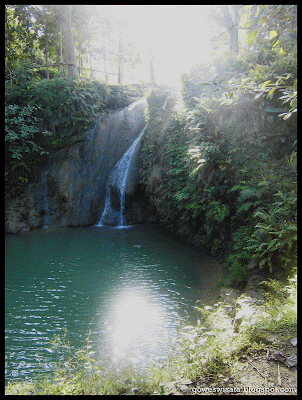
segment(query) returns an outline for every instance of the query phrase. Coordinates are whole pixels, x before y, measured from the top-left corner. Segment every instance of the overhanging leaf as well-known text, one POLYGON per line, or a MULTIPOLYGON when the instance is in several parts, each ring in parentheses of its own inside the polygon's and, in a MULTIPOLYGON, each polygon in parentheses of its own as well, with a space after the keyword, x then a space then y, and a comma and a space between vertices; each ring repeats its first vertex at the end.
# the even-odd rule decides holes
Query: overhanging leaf
POLYGON ((271 98, 274 92, 277 88, 273 88, 267 93, 269 94, 266 96, 271 98))
POLYGON ((248 203, 244 203, 241 207, 238 208, 237 213, 239 213, 247 211, 250 207, 254 205, 254 202, 246 202, 248 203))
POLYGON ((272 80, 268 80, 264 82, 261 86, 261 88, 263 88, 267 86, 271 81, 272 80))
POLYGON ((278 34, 275 30, 271 30, 273 31, 270 31, 269 35, 269 39, 272 39, 278 35, 278 34))
POLYGON ((252 41, 254 37, 257 33, 257 30, 254 30, 250 35, 248 39, 247 45, 248 44, 249 46, 252 41))

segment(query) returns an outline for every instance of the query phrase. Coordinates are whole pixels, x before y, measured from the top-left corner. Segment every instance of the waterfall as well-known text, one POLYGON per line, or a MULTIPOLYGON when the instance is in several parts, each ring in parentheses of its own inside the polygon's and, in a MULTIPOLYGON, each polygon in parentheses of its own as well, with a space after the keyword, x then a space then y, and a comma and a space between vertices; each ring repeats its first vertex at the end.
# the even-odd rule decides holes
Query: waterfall
POLYGON ((44 199, 44 209, 45 213, 44 220, 44 228, 47 228, 48 226, 49 212, 48 193, 47 179, 50 168, 51 168, 52 156, 50 156, 49 161, 49 166, 45 173, 44 172, 44 176, 42 175, 41 179, 41 183, 42 191, 44 199))
POLYGON ((97 226, 110 225, 116 225, 119 227, 126 227, 125 214, 125 196, 131 162, 141 138, 143 135, 147 125, 146 125, 140 134, 112 169, 109 175, 106 186, 106 191, 105 206, 100 220, 97 226))

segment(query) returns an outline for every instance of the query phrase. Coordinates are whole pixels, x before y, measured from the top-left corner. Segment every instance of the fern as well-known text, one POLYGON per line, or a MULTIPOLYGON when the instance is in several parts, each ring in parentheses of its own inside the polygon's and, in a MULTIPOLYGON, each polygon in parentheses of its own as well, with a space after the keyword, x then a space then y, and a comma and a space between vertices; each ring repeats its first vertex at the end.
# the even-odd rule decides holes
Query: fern
POLYGON ((238 214, 244 212, 248 211, 251 207, 255 205, 255 203, 253 202, 248 202, 246 203, 245 203, 238 208, 237 211, 238 214))
POLYGON ((242 190, 241 191, 238 200, 239 203, 241 203, 247 200, 248 199, 254 198, 258 198, 259 199, 262 195, 262 191, 258 189, 250 188, 246 188, 242 190))
POLYGON ((247 250, 253 251, 260 259, 259 267, 268 266, 271 273, 276 268, 280 266, 286 269, 294 263, 296 262, 297 238, 297 226, 295 222, 287 219, 290 217, 289 211, 291 205, 296 203, 296 197, 293 192, 292 194, 287 196, 279 192, 276 194, 284 201, 275 202, 269 212, 262 210, 255 212, 254 217, 262 221, 255 225, 255 230, 248 242, 247 250))
POLYGON ((247 248, 247 243, 251 236, 252 232, 252 228, 249 226, 242 226, 234 233, 233 240, 233 246, 231 254, 227 257, 228 269, 229 273, 227 279, 230 282, 239 284, 245 280, 248 274, 247 263, 248 265, 249 260, 253 258, 253 251, 247 248))
POLYGON ((223 222, 226 217, 229 213, 229 206, 225 204, 222 204, 218 201, 213 201, 208 205, 206 213, 206 216, 209 221, 211 220, 219 223, 223 222))

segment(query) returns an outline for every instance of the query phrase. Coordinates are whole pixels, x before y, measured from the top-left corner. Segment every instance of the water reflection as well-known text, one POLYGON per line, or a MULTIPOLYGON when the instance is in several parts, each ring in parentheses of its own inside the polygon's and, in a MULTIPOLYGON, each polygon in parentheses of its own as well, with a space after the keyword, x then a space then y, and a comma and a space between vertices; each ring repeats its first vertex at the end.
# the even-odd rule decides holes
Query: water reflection
POLYGON ((61 333, 66 326, 70 344, 76 348, 83 346, 89 330, 97 359, 119 363, 135 363, 139 368, 155 358, 164 358, 168 351, 168 343, 175 340, 180 317, 192 314, 194 304, 205 292, 204 287, 213 294, 218 266, 184 244, 176 242, 153 229, 146 227, 135 227, 131 229, 92 228, 81 228, 35 231, 8 237, 6 241, 6 315, 5 324, 6 362, 6 377, 12 379, 22 376, 33 377, 42 366, 48 371, 54 360, 51 344, 55 334, 61 333))
POLYGON ((113 310, 113 324, 108 325, 107 332, 110 334, 113 345, 113 360, 117 362, 119 358, 125 357, 134 363, 146 357, 142 354, 148 354, 150 350, 154 353, 159 346, 162 345, 162 337, 166 328, 165 323, 166 313, 161 303, 153 301, 142 292, 138 293, 125 291, 119 297, 113 310))

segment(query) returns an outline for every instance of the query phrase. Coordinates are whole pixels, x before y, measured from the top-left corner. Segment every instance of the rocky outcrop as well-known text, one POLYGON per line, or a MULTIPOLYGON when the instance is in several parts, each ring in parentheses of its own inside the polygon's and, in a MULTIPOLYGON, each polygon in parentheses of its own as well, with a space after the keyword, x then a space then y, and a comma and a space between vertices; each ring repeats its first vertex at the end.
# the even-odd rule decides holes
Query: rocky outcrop
MULTIPOLYGON (((5 219, 6 232, 11 233, 29 230, 46 225, 55 226, 78 226, 93 225, 99 221, 104 206, 106 185, 106 181, 110 171, 140 133, 145 125, 145 113, 146 103, 145 99, 140 99, 126 108, 108 115, 95 121, 95 125, 91 130, 73 137, 68 147, 56 151, 52 156, 50 163, 40 168, 36 173, 37 177, 36 181, 29 186, 27 192, 20 198, 7 201, 5 219)), ((136 169, 132 171, 133 175, 130 194, 134 191, 138 181, 137 169, 140 165, 136 163, 136 169)))
POLYGON ((25 195, 22 197, 6 201, 5 222, 5 231, 8 233, 16 233, 20 231, 27 231, 33 229, 42 225, 45 217, 44 200, 42 191, 37 189, 36 185, 31 184, 28 189, 25 195))

